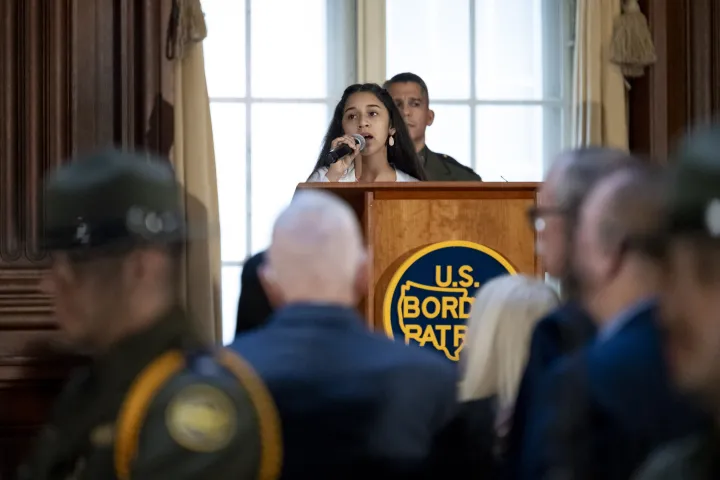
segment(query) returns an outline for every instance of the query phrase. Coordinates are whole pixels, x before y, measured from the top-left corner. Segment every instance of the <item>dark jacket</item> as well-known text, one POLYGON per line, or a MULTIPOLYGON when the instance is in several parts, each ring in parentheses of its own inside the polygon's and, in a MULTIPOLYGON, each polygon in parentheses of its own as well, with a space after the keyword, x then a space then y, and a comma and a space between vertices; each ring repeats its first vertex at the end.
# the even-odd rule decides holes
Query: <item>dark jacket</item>
POLYGON ((457 471, 458 477, 479 478, 486 480, 496 480, 501 478, 500 464, 502 460, 502 447, 496 434, 497 398, 493 397, 485 398, 461 403, 457 422, 456 435, 459 440, 455 448, 462 454, 457 458, 463 465, 467 465, 466 471, 457 471))
POLYGON ((656 320, 656 306, 650 304, 629 315, 626 321, 609 338, 597 340, 576 354, 557 363, 540 381, 537 401, 533 403, 532 424, 528 425, 524 441, 522 464, 523 478, 538 480, 549 478, 627 480, 642 464, 650 453, 663 444, 687 435, 703 425, 703 417, 675 392, 668 377, 656 320))
POLYGON ((720 440, 716 431, 702 432, 687 438, 674 442, 654 453, 644 467, 640 469, 637 475, 633 476, 633 480, 707 480, 720 478, 720 440))
POLYGON ((232 347, 249 361, 268 386, 277 404, 281 417, 285 451, 282 479, 420 478, 431 472, 429 462, 437 460, 434 468, 440 468, 442 461, 430 455, 436 443, 443 435, 455 414, 456 370, 451 363, 434 354, 369 331, 355 310, 341 307, 299 304, 287 307, 275 313, 266 326, 237 338, 232 347))
POLYGON ((261 252, 254 255, 247 260, 243 266, 241 278, 241 287, 236 316, 236 336, 246 332, 252 330, 265 323, 272 313, 272 307, 259 279, 259 269, 264 260, 265 252, 261 252))
POLYGON ((471 168, 463 165, 450 156, 433 152, 426 146, 419 152, 420 159, 425 171, 428 181, 481 181, 481 177, 471 168))
POLYGON ((534 421, 530 418, 531 405, 536 399, 536 386, 539 380, 548 370, 553 363, 564 356, 572 353, 584 346, 592 339, 595 333, 595 326, 586 311, 575 302, 567 302, 543 318, 536 326, 532 335, 527 365, 524 372, 515 405, 510 433, 508 439, 507 466, 509 478, 519 478, 519 467, 526 426, 534 421))

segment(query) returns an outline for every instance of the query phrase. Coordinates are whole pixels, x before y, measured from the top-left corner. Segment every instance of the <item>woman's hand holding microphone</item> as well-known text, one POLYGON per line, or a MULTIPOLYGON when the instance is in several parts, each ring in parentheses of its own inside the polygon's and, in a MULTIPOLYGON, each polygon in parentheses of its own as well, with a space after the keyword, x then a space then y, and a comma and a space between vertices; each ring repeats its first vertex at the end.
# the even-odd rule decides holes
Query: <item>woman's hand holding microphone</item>
POLYGON ((331 150, 334 150, 338 148, 343 144, 348 146, 352 149, 351 153, 344 156, 329 166, 326 175, 327 179, 332 182, 340 181, 338 180, 344 176, 345 172, 349 169, 353 162, 360 152, 362 147, 352 135, 345 135, 334 139, 331 143, 331 150))

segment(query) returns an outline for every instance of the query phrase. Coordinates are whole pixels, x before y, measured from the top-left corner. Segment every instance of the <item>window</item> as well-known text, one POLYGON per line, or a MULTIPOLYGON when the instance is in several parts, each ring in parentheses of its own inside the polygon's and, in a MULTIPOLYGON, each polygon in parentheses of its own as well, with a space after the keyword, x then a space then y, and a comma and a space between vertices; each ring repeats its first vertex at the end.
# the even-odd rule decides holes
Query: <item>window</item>
POLYGON ((278 213, 291 200, 296 184, 308 178, 315 163, 330 116, 345 87, 354 82, 356 76, 355 15, 354 0, 202 0, 208 26, 208 36, 204 43, 207 82, 210 98, 217 167, 220 208, 222 259, 223 336, 226 344, 233 339, 242 265, 247 257, 266 248, 269 242, 272 225, 278 213))
POLYGON ((387 78, 406 70, 420 75, 428 85, 431 107, 436 113, 435 122, 427 131, 427 144, 433 150, 447 154, 472 167, 487 181, 540 181, 551 158, 567 145, 570 116, 572 46, 571 42, 572 8, 570 0, 386 0, 386 66, 387 78))

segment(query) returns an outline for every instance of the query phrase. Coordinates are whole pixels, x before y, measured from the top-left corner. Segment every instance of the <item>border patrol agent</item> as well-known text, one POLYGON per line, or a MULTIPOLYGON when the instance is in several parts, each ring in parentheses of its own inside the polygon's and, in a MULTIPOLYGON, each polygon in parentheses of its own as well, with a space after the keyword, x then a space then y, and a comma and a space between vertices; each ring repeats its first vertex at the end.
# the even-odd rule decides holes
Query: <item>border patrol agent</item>
MULTIPOLYGON (((164 265, 178 265, 184 242, 190 238, 180 206, 180 189, 169 163, 114 150, 85 157, 58 169, 47 181, 45 245, 54 255, 50 275, 60 329, 73 344, 90 348, 92 365, 74 374, 56 403, 51 421, 41 433, 33 454, 19 470, 20 480, 81 479, 251 479, 270 480, 279 476, 281 451, 279 421, 274 404, 264 386, 241 356, 202 344, 184 310, 177 305, 177 288, 169 285, 167 300, 149 300, 145 293, 127 294, 133 287, 127 273, 164 265), (159 306, 140 323, 134 320, 142 302, 159 306), (93 278, 92 273, 113 260, 121 266, 114 271, 102 270, 93 278), (98 295, 81 295, 90 290, 98 295)), ((160 269, 167 284, 173 284, 177 271, 160 269)), ((138 274, 136 285, 146 280, 138 274)))
POLYGON ((425 143, 425 130, 434 122, 434 111, 429 108, 429 94, 427 86, 423 79, 414 73, 399 73, 384 83, 384 88, 388 90, 399 109, 402 113, 429 181, 481 181, 481 177, 471 168, 464 165, 448 155, 435 153, 429 149, 425 143))
MULTIPOLYGON (((703 404, 710 407, 709 413, 717 418, 718 393, 717 368, 706 368, 716 362, 720 317, 713 298, 720 297, 717 266, 720 259, 720 124, 698 128, 685 138, 675 156, 669 183, 668 214, 665 227, 655 247, 663 248, 667 254, 668 282, 671 286, 661 300, 670 302, 672 314, 665 317, 667 339, 670 349, 674 350, 677 341, 685 351, 674 360, 675 377, 684 379, 678 383, 681 388, 692 392, 696 398, 704 399, 703 404)), ((639 480, 703 479, 720 478, 720 434, 716 422, 708 423, 708 429, 688 438, 671 444, 657 452, 635 478, 639 480)))

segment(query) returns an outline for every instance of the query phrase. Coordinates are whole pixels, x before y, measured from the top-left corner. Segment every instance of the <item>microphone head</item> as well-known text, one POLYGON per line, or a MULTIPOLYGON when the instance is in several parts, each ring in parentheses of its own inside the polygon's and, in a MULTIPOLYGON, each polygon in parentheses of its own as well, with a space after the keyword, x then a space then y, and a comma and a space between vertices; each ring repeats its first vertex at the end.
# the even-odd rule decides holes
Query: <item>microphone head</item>
POLYGON ((356 142, 359 146, 361 151, 365 148, 366 144, 366 140, 365 139, 362 135, 358 134, 352 134, 352 136, 356 141, 356 142))

